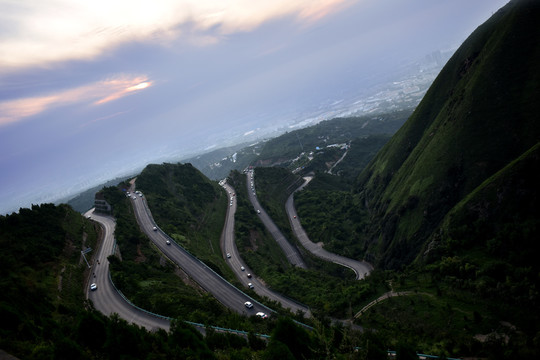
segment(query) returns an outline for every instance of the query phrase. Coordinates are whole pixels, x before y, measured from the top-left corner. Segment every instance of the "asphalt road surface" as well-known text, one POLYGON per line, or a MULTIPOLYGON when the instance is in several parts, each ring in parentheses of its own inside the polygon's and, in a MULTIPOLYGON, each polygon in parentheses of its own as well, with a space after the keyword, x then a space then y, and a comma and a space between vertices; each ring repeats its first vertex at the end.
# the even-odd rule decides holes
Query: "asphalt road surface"
POLYGON ((306 316, 310 316, 309 308, 267 288, 264 282, 260 279, 254 273, 241 258, 234 240, 234 214, 237 206, 236 201, 235 190, 228 184, 223 185, 229 197, 229 208, 227 212, 225 226, 222 235, 221 242, 221 246, 224 252, 224 257, 228 264, 242 284, 245 286, 246 292, 254 291, 259 295, 281 303, 284 308, 288 308, 295 313, 299 311, 303 312, 306 316), (250 282, 254 289, 249 289, 248 285, 250 282), (247 274, 251 274, 252 278, 248 278, 247 274), (230 253, 230 259, 226 256, 230 253), (241 270, 243 266, 245 270, 241 270))
POLYGON ((241 314, 249 315, 253 315, 257 312, 263 312, 268 313, 269 309, 265 306, 258 303, 245 293, 238 289, 221 277, 202 262, 190 254, 162 231, 159 228, 155 223, 148 208, 144 197, 134 196, 129 197, 134 209, 136 218, 142 230, 159 249, 165 255, 176 264, 203 288, 211 294, 226 307, 241 314), (244 304, 247 300, 254 305, 251 309, 246 308, 244 304), (170 241, 170 245, 167 245, 167 241, 170 241), (153 231, 154 226, 158 229, 153 231))
POLYGON ((87 298, 91 300, 95 309, 110 317, 114 312, 127 321, 144 327, 149 330, 161 328, 168 331, 170 327, 170 323, 167 319, 154 316, 130 305, 116 290, 113 286, 109 278, 109 264, 107 257, 114 252, 115 241, 113 236, 116 223, 112 217, 100 215, 91 210, 84 215, 101 224, 104 231, 103 241, 99 249, 94 263, 90 264, 92 271, 87 289, 87 298), (90 283, 96 283, 98 289, 91 292, 90 287, 90 283))
POLYGON ((305 269, 307 267, 300 254, 299 250, 288 241, 281 232, 267 213, 261 206, 256 196, 254 185, 254 181, 253 170, 246 172, 247 178, 248 195, 250 201, 254 207, 264 225, 271 234, 285 254, 287 259, 291 264, 305 269))
MULTIPOLYGON (((373 269, 372 265, 364 261, 358 261, 329 252, 319 245, 311 241, 302 227, 294 205, 294 191, 289 197, 286 203, 286 209, 292 229, 302 246, 316 256, 327 261, 330 261, 349 268, 355 272, 357 280, 362 279, 370 273, 373 269)), ((309 182, 312 178, 304 178, 305 181, 295 192, 302 190, 309 182)))

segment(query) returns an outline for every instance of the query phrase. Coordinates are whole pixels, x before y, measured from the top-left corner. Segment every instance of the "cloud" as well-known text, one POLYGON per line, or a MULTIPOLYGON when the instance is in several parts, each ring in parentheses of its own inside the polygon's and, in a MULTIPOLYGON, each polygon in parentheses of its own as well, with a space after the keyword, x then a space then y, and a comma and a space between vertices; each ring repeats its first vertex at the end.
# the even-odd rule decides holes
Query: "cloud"
POLYGON ((206 0, 142 0, 138 1, 126 0, 95 0, 89 1, 67 0, 55 0, 27 2, 11 0, 4 0, 0 5, 0 68, 4 71, 15 68, 42 65, 54 62, 77 59, 91 59, 122 43, 137 41, 149 41, 165 45, 182 36, 188 37, 188 41, 204 45, 214 44, 223 35, 244 31, 249 31, 272 19, 287 16, 296 16, 299 22, 308 23, 319 20, 351 0, 301 0, 297 1, 283 0, 254 1, 250 0, 224 0, 220 1, 206 0))
POLYGON ((152 85, 147 76, 130 76, 124 75, 113 78, 70 89, 47 95, 10 100, 0 102, 0 126, 19 121, 25 118, 39 114, 49 109, 75 103, 87 102, 91 105, 100 105, 123 97, 147 88, 152 85))

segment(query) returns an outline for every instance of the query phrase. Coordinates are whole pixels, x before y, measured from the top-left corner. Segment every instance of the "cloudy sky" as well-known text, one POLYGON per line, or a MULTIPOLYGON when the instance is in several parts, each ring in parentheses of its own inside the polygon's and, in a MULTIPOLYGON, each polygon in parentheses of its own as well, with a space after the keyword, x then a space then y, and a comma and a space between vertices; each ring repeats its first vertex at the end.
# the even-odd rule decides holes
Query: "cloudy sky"
POLYGON ((221 0, 217 1, 191 0, 0 0, 0 215, 39 202, 50 201, 126 173, 149 162, 159 162, 172 154, 180 155, 219 145, 228 138, 237 138, 263 127, 286 123, 289 117, 308 112, 320 102, 341 97, 344 92, 369 86, 377 74, 386 74, 405 60, 419 58, 435 50, 456 46, 508 0, 221 0))

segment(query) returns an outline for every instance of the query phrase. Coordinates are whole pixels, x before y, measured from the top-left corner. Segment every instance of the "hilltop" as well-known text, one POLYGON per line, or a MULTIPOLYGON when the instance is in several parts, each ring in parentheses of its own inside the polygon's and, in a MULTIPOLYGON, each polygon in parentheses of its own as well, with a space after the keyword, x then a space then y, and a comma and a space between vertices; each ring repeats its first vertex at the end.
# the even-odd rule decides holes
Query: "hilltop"
MULTIPOLYGON (((438 238, 445 217, 460 211, 456 206, 489 183, 498 172, 508 172, 513 161, 522 162, 521 157, 538 143, 540 136, 540 126, 538 122, 540 84, 540 29, 538 25, 540 7, 537 2, 524 0, 511 2, 495 14, 467 39, 445 66, 411 117, 384 147, 357 179, 355 191, 369 213, 371 226, 367 230, 368 250, 376 255, 380 267, 395 268, 411 263, 416 258, 449 240, 438 238)), ((510 206, 504 210, 511 213, 519 210, 523 204, 505 202, 508 192, 499 192, 499 202, 510 206)), ((516 182, 535 167, 520 167, 521 171, 510 177, 516 182)), ((517 222, 534 222, 532 214, 523 214, 526 218, 517 218, 517 222)), ((536 185, 523 190, 531 195, 537 192, 536 185)), ((461 203, 460 209, 467 208, 461 203)))

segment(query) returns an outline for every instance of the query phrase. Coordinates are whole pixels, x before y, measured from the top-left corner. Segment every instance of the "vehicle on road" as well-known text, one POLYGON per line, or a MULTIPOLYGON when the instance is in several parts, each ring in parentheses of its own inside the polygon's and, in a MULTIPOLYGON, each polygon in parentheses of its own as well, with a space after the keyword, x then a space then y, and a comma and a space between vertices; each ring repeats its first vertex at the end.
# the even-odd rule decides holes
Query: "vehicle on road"
POLYGON ((251 278, 252 276, 249 272, 247 275, 248 278, 251 278))
POLYGON ((292 217, 295 219, 298 217, 295 215, 292 217))
POLYGON ((263 319, 269 318, 268 317, 268 315, 263 312, 257 312, 256 315, 257 316, 263 319))
POLYGON ((245 271, 245 267, 243 266, 241 266, 241 271, 245 271))
POLYGON ((226 256, 227 258, 231 258, 231 254, 229 253, 227 253, 226 256))
POLYGON ((243 304, 247 307, 246 308, 250 309, 253 308, 253 304, 250 302, 248 301, 243 304))
POLYGON ((171 243, 168 239, 166 242, 167 245, 170 245, 171 243))
POLYGON ((260 214, 260 210, 257 210, 257 214, 260 214))
POLYGON ((252 283, 248 283, 248 287, 251 289, 255 288, 254 287, 252 283))
POLYGON ((153 228, 153 231, 157 231, 157 227, 155 225, 153 228))
POLYGON ((92 283, 90 286, 90 290, 93 291, 97 290, 97 286, 96 283, 92 283))

